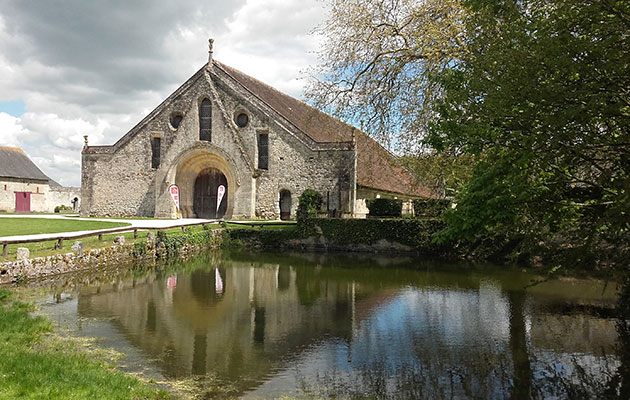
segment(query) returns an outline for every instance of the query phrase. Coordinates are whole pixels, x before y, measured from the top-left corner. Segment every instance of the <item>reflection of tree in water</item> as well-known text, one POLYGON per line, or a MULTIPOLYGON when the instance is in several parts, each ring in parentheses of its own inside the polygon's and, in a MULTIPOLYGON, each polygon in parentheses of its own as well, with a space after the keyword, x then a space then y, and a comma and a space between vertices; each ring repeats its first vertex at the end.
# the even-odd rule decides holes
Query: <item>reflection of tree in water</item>
MULTIPOLYGON (((401 363, 389 358, 387 352, 377 352, 348 369, 335 367, 310 376, 298 376, 299 386, 302 392, 308 396, 327 398, 368 398, 383 399, 416 398, 507 398, 517 399, 540 398, 628 398, 628 385, 630 381, 627 367, 630 353, 630 329, 625 320, 619 322, 620 349, 617 354, 601 355, 554 348, 547 349, 532 346, 526 317, 532 312, 529 308, 525 291, 513 290, 504 292, 509 308, 509 336, 503 345, 491 338, 477 338, 464 346, 454 347, 441 337, 430 337, 410 325, 404 329, 412 338, 412 360, 408 359, 401 363)), ((581 312, 590 312, 592 317, 597 318, 607 314, 604 309, 592 308, 576 308, 581 312)), ((630 314, 630 305, 624 304, 623 295, 617 309, 621 313, 626 312, 626 320, 630 314)), ((625 299, 630 299, 630 289, 626 289, 625 299)), ((354 358, 357 354, 349 350, 349 357, 354 358)))
POLYGON ((626 399, 630 398, 630 274, 625 274, 621 282, 616 310, 618 319, 617 323, 618 341, 618 348, 617 352, 620 362, 620 364, 611 378, 607 387, 605 393, 608 398, 619 398, 626 399))
MULTIPOLYGON (((579 399, 601 398, 608 399, 630 399, 630 275, 620 279, 619 294, 615 310, 616 317, 617 343, 615 354, 610 354, 597 358, 596 356, 586 357, 581 354, 572 354, 566 362, 561 364, 556 360, 550 359, 550 354, 540 353, 533 357, 533 362, 539 366, 538 375, 532 385, 532 397, 537 398, 543 398, 547 397, 579 399)), ((589 307, 582 310, 597 315, 608 315, 596 307, 589 307)))

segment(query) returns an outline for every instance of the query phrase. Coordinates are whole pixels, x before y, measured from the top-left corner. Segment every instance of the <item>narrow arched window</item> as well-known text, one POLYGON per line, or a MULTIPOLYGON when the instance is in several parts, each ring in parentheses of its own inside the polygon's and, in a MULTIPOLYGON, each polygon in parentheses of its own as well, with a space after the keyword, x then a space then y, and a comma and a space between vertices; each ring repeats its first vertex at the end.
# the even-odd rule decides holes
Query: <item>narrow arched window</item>
POLYGON ((212 110, 212 105, 209 99, 206 98, 201 102, 199 112, 199 125, 200 129, 199 138, 201 140, 207 141, 211 141, 212 110))
POLYGON ((258 169, 268 169, 269 148, 268 144, 269 142, 267 133, 258 133, 258 169))
POLYGON ((160 164, 161 148, 161 138, 159 137, 153 137, 151 140, 152 157, 151 160, 152 168, 155 169, 159 168, 160 164))

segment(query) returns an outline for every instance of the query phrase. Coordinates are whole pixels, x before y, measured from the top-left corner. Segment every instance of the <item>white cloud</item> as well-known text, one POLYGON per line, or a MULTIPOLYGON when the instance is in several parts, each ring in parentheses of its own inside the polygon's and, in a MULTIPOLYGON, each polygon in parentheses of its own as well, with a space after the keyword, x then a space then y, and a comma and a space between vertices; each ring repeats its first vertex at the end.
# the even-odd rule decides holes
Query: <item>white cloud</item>
POLYGON ((25 135, 25 131, 21 124, 20 118, 15 117, 6 113, 0 112, 0 136, 2 145, 15 147, 19 147, 20 143, 20 138, 25 135))
POLYGON ((89 135, 90 144, 113 144, 207 61, 207 38, 215 38, 215 55, 217 59, 292 95, 301 97, 304 82, 300 78, 302 71, 317 61, 314 54, 319 39, 308 34, 324 17, 323 4, 317 0, 229 0, 206 2, 183 0, 176 2, 141 0, 120 3, 114 8, 107 2, 87 2, 83 0, 68 0, 56 4, 45 0, 0 0, 0 101, 23 100, 27 112, 18 119, 0 111, 0 145, 21 146, 50 177, 66 185, 80 185, 80 154, 85 134, 89 135))

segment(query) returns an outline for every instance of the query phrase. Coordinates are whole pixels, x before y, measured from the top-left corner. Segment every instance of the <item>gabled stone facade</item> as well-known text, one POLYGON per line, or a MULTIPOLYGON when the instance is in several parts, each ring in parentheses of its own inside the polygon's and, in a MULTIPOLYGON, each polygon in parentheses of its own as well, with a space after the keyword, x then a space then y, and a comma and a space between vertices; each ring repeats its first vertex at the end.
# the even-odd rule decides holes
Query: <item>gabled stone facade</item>
POLYGON ((388 155, 377 154, 375 166, 385 157, 393 157, 363 133, 236 70, 210 59, 210 61, 113 146, 88 146, 87 142, 82 154, 82 215, 99 216, 139 216, 169 218, 184 217, 279 218, 282 207, 284 217, 294 218, 299 195, 307 188, 318 190, 324 199, 323 209, 337 215, 353 215, 357 197, 357 171, 358 147, 366 141, 388 155), (200 110, 205 99, 211 103, 211 140, 202 140, 200 110), (169 185, 179 186, 181 203, 179 212, 168 191, 169 185), (219 205, 215 188, 220 184, 228 188, 219 205), (267 165, 258 165, 267 140, 267 165), (159 148, 159 165, 155 165, 157 148, 159 148))

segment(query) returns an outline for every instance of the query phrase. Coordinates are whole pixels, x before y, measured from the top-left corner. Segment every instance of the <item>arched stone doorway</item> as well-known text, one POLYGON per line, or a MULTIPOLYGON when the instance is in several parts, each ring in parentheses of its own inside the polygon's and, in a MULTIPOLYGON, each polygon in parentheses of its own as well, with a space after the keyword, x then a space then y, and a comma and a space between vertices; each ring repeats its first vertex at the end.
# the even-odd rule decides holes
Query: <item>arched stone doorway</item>
POLYGON ((194 188, 193 208, 195 215, 199 218, 206 218, 208 219, 221 218, 226 214, 228 201, 228 184, 226 176, 219 170, 215 168, 206 168, 199 173, 195 181, 194 188))
POLYGON ((291 193, 289 190, 281 190, 280 193, 279 207, 280 209, 280 216, 281 220, 289 220, 291 217, 291 210, 292 206, 291 193))
POLYGON ((217 215, 221 218, 231 218, 233 214, 238 190, 241 183, 237 178, 236 171, 233 163, 228 161, 229 157, 220 153, 220 149, 208 148, 212 146, 204 145, 203 147, 191 149, 180 155, 179 159, 174 162, 166 177, 166 183, 173 182, 180 188, 180 209, 182 218, 213 218, 217 215), (218 197, 218 187, 222 184, 225 188, 225 193, 217 211, 216 204, 218 197))

